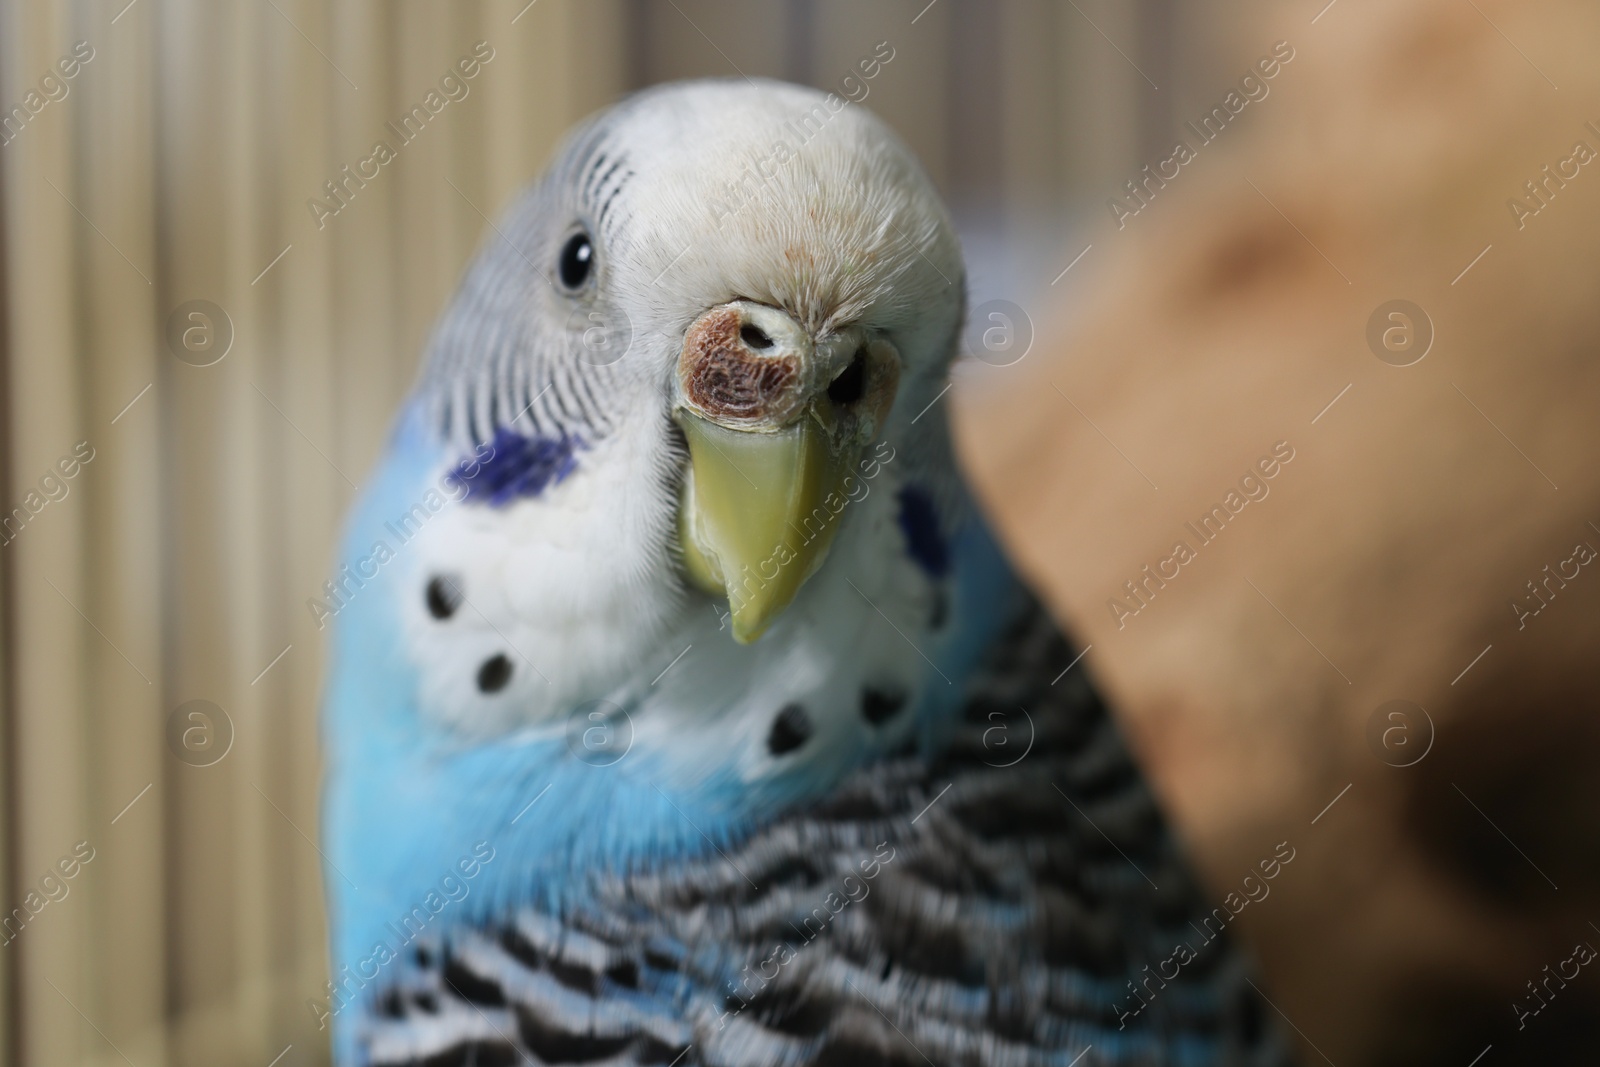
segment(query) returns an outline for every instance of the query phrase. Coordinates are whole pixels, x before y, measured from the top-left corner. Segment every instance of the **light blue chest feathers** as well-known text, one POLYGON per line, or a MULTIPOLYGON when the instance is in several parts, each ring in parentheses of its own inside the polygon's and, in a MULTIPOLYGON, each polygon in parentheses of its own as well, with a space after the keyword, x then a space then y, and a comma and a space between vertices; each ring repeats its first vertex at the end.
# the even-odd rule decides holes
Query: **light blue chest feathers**
POLYGON ((660 638, 610 677, 568 686, 560 664, 542 659, 538 611, 490 587, 518 581, 516 553, 487 571, 482 558, 455 559, 462 543, 450 524, 513 522, 518 508, 562 507, 565 493, 579 500, 583 454, 576 443, 558 447, 498 441, 494 459, 449 457, 414 413, 403 421, 349 528, 341 557, 358 581, 340 580, 341 597, 331 601, 332 667, 323 711, 328 765, 323 814, 336 979, 324 1008, 333 1020, 420 937, 530 904, 552 910, 585 893, 585 874, 635 868, 728 848, 782 809, 823 796, 845 774, 898 748, 936 749, 959 706, 963 681, 1015 600, 1016 583, 975 515, 946 535, 919 490, 897 479, 892 462, 859 502, 839 540, 843 581, 807 586, 788 619, 752 647, 733 643, 720 607, 690 595, 641 591, 639 612, 661 614, 660 638), (518 693, 540 700, 557 688, 566 694, 547 712, 518 720, 518 693), (898 544, 899 568, 871 564, 872 537, 898 544), (864 562, 851 578, 849 544, 860 542, 864 562))

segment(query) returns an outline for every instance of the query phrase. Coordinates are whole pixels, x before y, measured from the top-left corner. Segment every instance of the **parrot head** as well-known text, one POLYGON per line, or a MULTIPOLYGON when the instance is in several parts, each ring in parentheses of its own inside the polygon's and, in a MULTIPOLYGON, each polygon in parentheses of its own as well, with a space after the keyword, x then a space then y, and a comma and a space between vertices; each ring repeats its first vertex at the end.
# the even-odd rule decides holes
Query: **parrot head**
POLYGON ((942 204, 917 160, 876 117, 841 98, 778 83, 730 80, 669 86, 634 96, 574 133, 546 174, 493 230, 438 330, 417 400, 442 442, 464 506, 426 532, 424 553, 442 557, 424 576, 437 593, 411 599, 422 643, 458 666, 423 680, 430 702, 469 728, 491 730, 557 713, 653 660, 681 632, 685 606, 717 620, 721 644, 749 645, 769 634, 838 555, 852 555, 864 574, 833 566, 832 583, 848 597, 810 596, 798 612, 814 624, 886 616, 910 632, 949 606, 941 583, 958 490, 948 458, 942 412, 928 410, 944 388, 963 313, 964 275, 958 242, 942 204), (416 605, 462 600, 469 606, 449 621, 418 615, 416 605), (477 658, 467 647, 501 645, 515 643, 477 658), (908 561, 918 573, 886 585, 908 561), (467 684, 487 669, 490 691, 467 684))

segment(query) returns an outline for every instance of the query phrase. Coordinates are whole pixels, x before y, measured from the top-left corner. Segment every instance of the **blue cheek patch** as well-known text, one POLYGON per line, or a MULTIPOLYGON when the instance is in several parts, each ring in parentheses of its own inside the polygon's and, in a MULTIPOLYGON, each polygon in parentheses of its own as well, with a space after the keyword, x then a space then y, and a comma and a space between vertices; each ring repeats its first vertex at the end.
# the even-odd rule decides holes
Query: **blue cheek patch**
POLYGON ((948 543, 940 529, 937 512, 929 495, 917 486, 907 484, 899 492, 899 524, 905 535, 911 557, 931 578, 942 578, 950 571, 950 552, 948 543))
POLYGON ((581 439, 564 434, 558 438, 526 437, 502 427, 497 429, 493 441, 479 447, 474 455, 457 463, 450 476, 465 488, 464 500, 496 507, 503 506, 523 497, 537 497, 549 486, 565 479, 576 467, 575 453, 585 445, 581 439))

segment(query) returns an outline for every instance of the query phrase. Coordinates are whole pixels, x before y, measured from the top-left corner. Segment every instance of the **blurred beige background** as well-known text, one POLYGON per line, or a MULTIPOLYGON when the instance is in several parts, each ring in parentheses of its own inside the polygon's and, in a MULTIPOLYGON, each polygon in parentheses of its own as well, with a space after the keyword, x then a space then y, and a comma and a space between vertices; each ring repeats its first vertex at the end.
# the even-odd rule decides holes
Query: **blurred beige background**
POLYGON ((1263 959, 1274 1003, 1300 1032, 1305 1063, 1502 1065, 1594 1062, 1600 1030, 1600 984, 1581 961, 1600 944, 1600 717, 1600 582, 1589 575, 1600 545, 1600 332, 1600 176, 1600 12, 1593 4, 1426 0, 1339 3, 1279 19, 1297 54, 1272 87, 1119 230, 1109 217, 1083 237, 1095 247, 1072 272, 1079 290, 1028 360, 1014 367, 966 366, 955 389, 964 455, 1010 547, 1063 619, 1093 648, 1087 657, 1216 894, 1225 892, 1280 840, 1297 848, 1296 866, 1238 920, 1263 959))
MULTIPOLYGON (((0 908, 48 899, 0 949, 0 1064, 321 1064, 328 1054, 307 1005, 326 977, 317 829, 316 703, 323 647, 306 603, 326 577, 339 518, 377 453, 433 320, 489 223, 540 168, 569 124, 638 86, 689 76, 773 76, 832 88, 881 40, 896 50, 864 100, 907 138, 955 209, 970 254, 973 300, 1010 299, 1035 321, 1037 362, 1069 360, 1057 381, 1158 478, 1163 510, 1125 496, 1102 436, 1078 436, 1045 453, 1052 471, 1084 491, 1021 554, 1042 577, 1058 610, 1098 644, 1086 662, 1128 706, 1132 730, 1219 896, 1246 865, 1339 776, 1271 728, 1260 700, 1238 722, 1225 671, 1188 673, 1208 635, 1231 634, 1270 659, 1305 656, 1199 612, 1169 611, 1158 641, 1100 645, 1092 620, 1105 587, 1267 444, 1228 383, 1321 403, 1354 375, 1323 360, 1373 361, 1348 339, 1319 348, 1222 294, 1261 260, 1248 245, 1216 244, 1205 222, 1234 154, 1275 127, 1288 143, 1251 175, 1293 216, 1317 206, 1286 190, 1318 178, 1324 136, 1340 132, 1349 158, 1435 138, 1428 112, 1393 144, 1361 142, 1369 117, 1337 110, 1342 100, 1380 111, 1396 98, 1383 78, 1455 85, 1452 43, 1477 14, 1425 14, 1417 63, 1375 68, 1352 96, 1337 58, 1383 51, 1398 31, 1370 0, 1208 4, 1193 0, 348 0, 0 0, 0 106, 16 117, 0 137, 0 336, 4 343, 0 508, 25 510, 0 547, 5 726, 0 736, 0 908), (1298 55, 1170 193, 1119 231, 1106 201, 1169 151, 1174 130, 1208 112, 1279 39, 1298 55), (308 206, 480 41, 494 52, 478 77, 320 228, 308 206), (1200 323, 1156 316, 1146 270, 1162 272, 1164 298, 1193 302, 1216 350, 1248 331, 1279 364, 1208 376, 1186 341, 1200 323), (176 310, 199 299, 223 309, 233 337, 224 358, 178 357, 166 338, 176 310), (220 707, 232 740, 209 767, 168 738, 174 714, 193 699, 220 707), (1140 677, 1174 690, 1198 678, 1196 711, 1171 729, 1140 677), (1171 450, 1117 416, 1118 396, 1131 414, 1166 424, 1171 450), (52 473, 81 441, 94 455, 69 479, 52 473), (1085 594, 1074 593, 1050 559, 1074 560, 1085 594), (57 873, 81 841, 93 852, 68 878, 57 873), (1205 395, 1201 416, 1169 399, 1205 395)), ((1362 985, 1384 969, 1381 930, 1351 959, 1320 957, 1352 920, 1311 889, 1381 877, 1369 862, 1339 882, 1337 857, 1306 864, 1308 895, 1242 925, 1260 936, 1280 1005, 1339 1063, 1365 1062, 1405 1018, 1373 1004, 1434 996, 1438 981, 1362 985)), ((1417 159, 1461 175, 1504 161, 1484 190, 1400 183, 1355 166, 1339 173, 1380 204, 1401 196, 1421 217, 1408 242, 1454 236, 1456 202, 1493 212, 1580 124, 1527 94, 1547 89, 1516 58, 1485 53, 1467 72, 1486 80, 1481 112, 1514 129, 1520 100, 1562 136, 1482 134, 1469 151, 1417 159)), ((1500 2, 1478 1, 1557 73, 1568 112, 1581 101, 1582 39, 1500 2)), ((1361 286, 1330 331, 1359 326, 1378 297, 1410 295, 1352 259, 1361 286)), ((1339 544, 1355 526, 1276 526, 1263 516, 1257 535, 1339 544)), ((990 486, 1018 468, 999 433, 971 453, 990 486)), ((1319 618, 1334 658, 1355 660, 1334 635, 1368 633, 1368 617, 1319 618)), ((1347 440, 1353 482, 1388 462, 1382 447, 1347 440)), ((1487 292, 1509 285, 1524 254, 1480 265, 1487 292)), ((1501 404, 1511 435, 1533 447, 1534 410, 1501 404)), ((1482 245, 1463 236, 1431 270, 1453 275, 1482 245)), ((1324 422, 1359 417, 1371 383, 1359 383, 1324 422)), ((1294 466, 1261 511, 1293 512, 1294 466)), ((1064 405, 1032 425, 1044 439, 1080 417, 1064 405)), ((1462 383, 1480 403, 1504 401, 1488 374, 1462 383)), ((1545 228, 1576 242, 1577 211, 1545 228)), ((1026 536, 1027 518, 1001 508, 1009 536, 1026 536)), ((1503 976, 1512 992, 1539 942, 1503 976)), ((1202 562, 1230 574, 1248 558, 1202 562)), ((1343 816, 1374 804, 1353 791, 1343 816)))

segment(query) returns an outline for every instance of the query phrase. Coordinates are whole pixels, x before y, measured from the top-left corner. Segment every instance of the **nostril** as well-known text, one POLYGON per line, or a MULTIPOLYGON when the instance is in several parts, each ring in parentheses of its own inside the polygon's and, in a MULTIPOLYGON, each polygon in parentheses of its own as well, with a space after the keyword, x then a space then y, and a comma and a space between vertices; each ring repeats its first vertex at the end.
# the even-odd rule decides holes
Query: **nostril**
POLYGON ((829 386, 827 392, 829 397, 833 402, 842 406, 853 404, 861 398, 864 392, 865 378, 865 347, 857 349, 853 359, 849 366, 837 376, 829 386))
POLYGON ((754 324, 747 323, 740 328, 740 337, 750 347, 757 350, 765 350, 773 346, 773 340, 767 333, 754 324))

